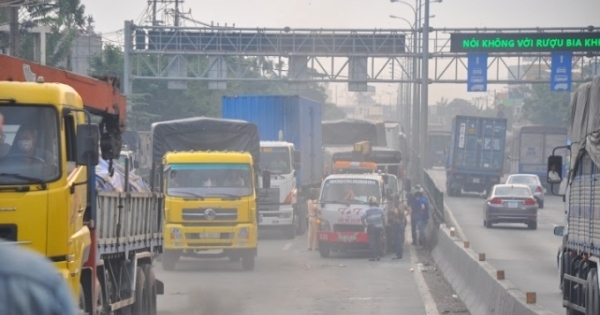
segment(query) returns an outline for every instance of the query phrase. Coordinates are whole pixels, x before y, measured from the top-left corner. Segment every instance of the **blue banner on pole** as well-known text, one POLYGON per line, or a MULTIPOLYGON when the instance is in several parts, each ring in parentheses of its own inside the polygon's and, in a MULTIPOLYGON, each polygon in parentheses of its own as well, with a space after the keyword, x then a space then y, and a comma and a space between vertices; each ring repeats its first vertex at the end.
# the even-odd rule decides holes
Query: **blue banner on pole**
POLYGON ((550 88, 551 91, 560 92, 566 92, 571 91, 572 79, 572 52, 553 52, 552 55, 551 67, 550 88))
POLYGON ((488 53, 468 53, 468 69, 467 88, 468 92, 487 92, 487 63, 488 53))

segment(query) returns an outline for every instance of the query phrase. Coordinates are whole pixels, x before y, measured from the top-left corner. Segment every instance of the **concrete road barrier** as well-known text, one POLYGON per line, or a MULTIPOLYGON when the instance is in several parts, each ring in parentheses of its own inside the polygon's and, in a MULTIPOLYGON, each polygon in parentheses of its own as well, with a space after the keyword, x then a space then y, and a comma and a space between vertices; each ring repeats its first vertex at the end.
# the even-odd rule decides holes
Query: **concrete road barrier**
MULTIPOLYGON (((460 299, 464 302, 471 314, 476 315, 556 315, 541 306, 533 303, 527 304, 527 295, 518 289, 509 281, 504 278, 504 272, 496 269, 485 260, 485 256, 474 251, 460 238, 451 236, 450 231, 445 224, 440 224, 437 230, 435 244, 433 248, 432 255, 439 269, 458 295, 460 299)), ((528 297, 531 303, 536 297, 531 292, 528 297)))

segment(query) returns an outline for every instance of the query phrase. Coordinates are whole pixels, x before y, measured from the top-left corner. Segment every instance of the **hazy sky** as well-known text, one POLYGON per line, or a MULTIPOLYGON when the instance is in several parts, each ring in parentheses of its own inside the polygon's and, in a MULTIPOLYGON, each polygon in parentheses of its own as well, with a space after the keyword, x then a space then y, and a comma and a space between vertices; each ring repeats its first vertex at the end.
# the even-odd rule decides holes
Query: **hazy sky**
MULTIPOLYGON (((193 19, 207 23, 211 22, 230 25, 234 23, 238 27, 283 27, 288 26, 294 28, 408 28, 408 23, 397 19, 388 18, 390 14, 398 15, 412 21, 415 15, 409 6, 384 0, 195 0, 186 0, 183 4, 183 11, 191 10, 193 19)), ((443 2, 431 4, 431 13, 436 17, 430 20, 433 28, 457 28, 490 27, 507 28, 530 27, 576 27, 592 25, 600 26, 600 0, 443 0, 443 2)), ((136 23, 143 23, 147 12, 148 0, 80 0, 86 7, 86 13, 92 15, 96 22, 96 30, 103 33, 106 38, 114 40, 122 39, 122 33, 116 32, 123 29, 124 20, 132 20, 136 23)), ((459 97, 468 99, 481 96, 481 93, 466 93, 466 84, 431 84, 430 89, 430 104, 434 103, 442 97, 451 98, 459 97)), ((389 95, 382 91, 395 93, 396 87, 390 84, 377 84, 376 88, 384 103, 388 102, 389 95)), ((344 96, 353 94, 341 92, 346 89, 346 84, 337 86, 341 104, 344 96)), ((500 90, 502 86, 489 85, 487 91, 500 90)), ((414 6, 414 1, 406 1, 414 6)))

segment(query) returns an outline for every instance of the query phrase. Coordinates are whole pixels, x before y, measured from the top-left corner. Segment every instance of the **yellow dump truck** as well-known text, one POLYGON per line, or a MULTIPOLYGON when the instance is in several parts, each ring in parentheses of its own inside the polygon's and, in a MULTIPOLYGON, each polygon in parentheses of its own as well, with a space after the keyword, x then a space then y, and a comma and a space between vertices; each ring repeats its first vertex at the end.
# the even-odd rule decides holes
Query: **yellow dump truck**
POLYGON ((160 220, 161 196, 150 192, 123 194, 96 190, 95 166, 108 160, 119 157, 121 132, 124 127, 126 103, 114 80, 103 81, 36 64, 19 59, 0 55, 0 180, 0 239, 30 248, 50 259, 72 288, 74 297, 78 299, 82 314, 111 314, 115 311, 136 314, 156 314, 156 295, 163 292, 163 284, 155 278, 152 263, 153 256, 162 250, 162 234, 160 220), (102 127, 91 123, 90 115, 100 115, 102 127))
POLYGON ((260 152, 258 130, 255 124, 237 120, 228 120, 199 117, 156 123, 152 125, 153 161, 152 181, 157 189, 165 194, 164 221, 165 247, 161 261, 165 270, 173 270, 180 257, 227 257, 231 260, 242 260, 243 270, 253 270, 257 253, 257 203, 255 166, 258 162, 260 152))

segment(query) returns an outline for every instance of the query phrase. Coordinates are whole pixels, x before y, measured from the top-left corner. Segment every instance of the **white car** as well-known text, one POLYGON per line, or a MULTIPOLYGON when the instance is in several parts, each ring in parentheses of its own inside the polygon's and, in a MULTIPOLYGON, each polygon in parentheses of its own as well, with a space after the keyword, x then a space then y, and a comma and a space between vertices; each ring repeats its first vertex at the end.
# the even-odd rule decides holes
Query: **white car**
POLYGON ((537 202, 540 209, 544 207, 544 189, 540 180, 537 175, 529 174, 512 174, 507 178, 506 184, 521 184, 529 186, 529 187, 537 202))

